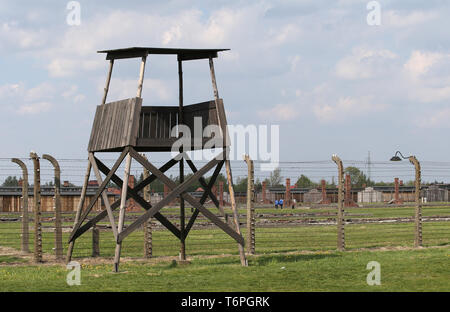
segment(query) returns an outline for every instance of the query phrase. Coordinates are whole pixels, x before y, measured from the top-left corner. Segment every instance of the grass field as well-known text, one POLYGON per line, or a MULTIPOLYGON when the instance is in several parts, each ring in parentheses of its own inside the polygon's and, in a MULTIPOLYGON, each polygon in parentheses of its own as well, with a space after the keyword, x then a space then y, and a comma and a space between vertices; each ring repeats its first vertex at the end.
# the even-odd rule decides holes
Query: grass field
MULTIPOLYGON (((20 253, 20 222, 0 222, 0 291, 229 291, 450 291, 450 221, 423 222, 423 249, 412 249, 414 242, 414 222, 390 222, 396 218, 409 218, 414 214, 414 207, 378 207, 346 208, 346 220, 363 220, 363 223, 350 223, 345 226, 346 252, 336 252, 336 225, 291 224, 291 220, 332 220, 336 211, 334 207, 316 208, 305 208, 276 210, 270 207, 258 208, 256 214, 260 225, 256 229, 256 255, 249 258, 249 267, 243 268, 239 265, 237 244, 218 228, 196 228, 191 231, 187 240, 187 252, 192 264, 180 266, 171 262, 179 253, 179 242, 166 230, 153 230, 153 259, 143 260, 143 231, 139 230, 133 233, 124 241, 122 255, 125 259, 120 266, 121 273, 113 275, 111 258, 114 253, 115 244, 111 231, 100 231, 100 259, 91 259, 92 239, 89 232, 79 237, 76 242, 73 259, 82 262, 82 285, 69 287, 64 280, 68 271, 64 265, 52 262, 54 253, 54 233, 45 229, 43 235, 43 248, 47 262, 41 265, 34 265, 30 254, 25 256, 20 253), (381 264, 382 286, 368 286, 366 282, 366 266, 369 261, 377 261, 381 264), (12 252, 1 255, 1 247, 12 252), (392 219, 382 223, 369 221, 376 221, 392 219), (263 226, 268 219, 271 226, 263 226)), ((450 217, 450 207, 427 206, 423 208, 423 217, 439 216, 450 217)), ((65 250, 69 233, 64 231, 63 238, 65 250)), ((31 231, 29 248, 33 249, 33 233, 31 231)), ((176 214, 176 208, 168 208, 166 213, 176 214)), ((51 222, 43 222, 44 228, 53 226, 51 222)), ((43 218, 49 218, 52 214, 44 214, 43 218)), ((6 217, 17 217, 16 213, 6 217)), ((246 231, 245 226, 243 232, 245 238, 246 231)))
MULTIPOLYGON (((338 252, 324 251, 320 252, 266 255, 249 258, 249 267, 241 267, 237 256, 232 256, 209 259, 193 259, 189 265, 179 265, 170 261, 124 261, 121 265, 121 273, 115 274, 111 272, 111 264, 82 264, 80 286, 67 286, 66 281, 67 270, 64 265, 12 265, 10 260, 9 265, 0 265, 0 291, 188 291, 286 291, 290 292, 305 291, 450 291, 450 247, 440 247, 415 250, 397 250, 338 252), (381 286, 369 286, 366 281, 366 277, 369 272, 366 268, 369 261, 378 261, 381 267, 381 286)), ((0 258, 0 263, 6 259, 0 258)))
MULTIPOLYGON (((260 221, 278 222, 276 227, 256 226, 256 253, 280 252, 306 250, 332 250, 336 248, 336 225, 284 225, 283 221, 325 219, 330 217, 322 214, 329 214, 333 220, 336 209, 332 207, 314 208, 301 207, 294 209, 275 209, 271 207, 256 207, 256 219, 259 224, 265 224, 260 221)), ((346 241, 347 249, 364 248, 390 247, 395 246, 412 247, 414 238, 414 226, 413 222, 405 223, 378 223, 346 224, 346 241)), ((236 243, 220 230, 216 228, 209 229, 193 229, 187 239, 187 251, 189 255, 208 255, 237 254, 236 243)), ((358 208, 346 208, 346 220, 354 220, 358 218, 369 220, 383 218, 405 218, 414 216, 414 207, 406 206, 390 207, 373 205, 368 207, 358 208)), ((450 244, 450 222, 446 221, 439 222, 423 222, 423 238, 424 246, 439 246, 450 244)), ((153 235, 153 252, 155 256, 176 256, 179 251, 179 242, 166 230, 154 230, 153 235)), ((20 249, 20 222, 0 222, 0 245, 20 249)), ((123 255, 129 257, 143 257, 143 233, 141 229, 131 234, 123 243, 123 255)), ((75 258, 90 256, 92 249, 92 235, 88 232, 80 237, 76 242, 74 253, 75 258)), ((104 257, 109 257, 113 255, 115 246, 112 231, 101 231, 100 240, 100 254, 104 257)), ((423 217, 438 216, 450 216, 450 206, 438 206, 431 205, 423 207, 423 217)), ((54 240, 54 234, 44 229, 43 238, 43 249, 45 253, 53 254, 54 240)), ((176 214, 179 208, 173 207, 164 208, 164 215, 176 214)), ((67 242, 69 232, 63 232, 63 242, 67 242)), ((49 219, 53 214, 44 212, 43 219, 49 219)), ((17 217, 17 214, 1 214, 6 217, 17 217)), ((30 239, 30 246, 32 250, 33 234, 31 230, 30 239)), ((52 222, 43 222, 43 226, 53 226, 52 222)), ((198 223, 206 222, 204 218, 199 218, 198 223)), ((64 222, 67 227, 72 226, 71 222, 64 222)), ((240 208, 240 213, 245 215, 245 209, 240 208)), ((241 220, 245 225, 245 216, 241 220)), ((188 217, 191 209, 187 209, 188 217)), ((243 228, 244 236, 247 229, 243 228)), ((108 224, 105 220, 101 224, 108 224)), ((210 210, 216 211, 215 207, 210 210)), ((127 225, 132 221, 128 220, 127 225)), ((171 221, 176 222, 176 218, 171 221)))

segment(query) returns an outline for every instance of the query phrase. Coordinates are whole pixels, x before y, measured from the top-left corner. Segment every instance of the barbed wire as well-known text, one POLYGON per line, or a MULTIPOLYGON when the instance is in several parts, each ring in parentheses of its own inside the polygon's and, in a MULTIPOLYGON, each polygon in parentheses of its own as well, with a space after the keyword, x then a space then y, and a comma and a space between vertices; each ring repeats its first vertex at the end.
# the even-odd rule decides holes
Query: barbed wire
MULTIPOLYGON (((280 177, 284 179, 289 178, 294 179, 293 185, 302 174, 313 180, 322 179, 329 181, 337 178, 337 170, 335 164, 330 160, 315 160, 313 161, 280 161, 277 166, 280 171, 280 177)), ((370 173, 370 179, 375 182, 387 181, 392 182, 395 177, 412 180, 414 179, 414 169, 411 164, 407 161, 396 163, 385 161, 371 161, 370 173)), ((77 185, 81 184, 85 173, 87 163, 87 159, 75 158, 63 158, 58 160, 60 164, 62 180, 66 180, 77 185)), ((450 162, 434 161, 429 161, 425 160, 421 161, 422 171, 422 175, 424 183, 438 181, 445 182, 450 180, 450 162)), ((20 167, 11 162, 11 158, 0 158, 0 181, 10 176, 15 176, 20 178, 22 174, 20 167)), ((247 175, 247 169, 245 161, 235 160, 231 161, 232 169, 235 178, 244 179, 247 175)), ((41 161, 41 176, 46 183, 52 181, 54 168, 45 161, 41 161)), ((353 166, 357 168, 368 177, 367 161, 355 160, 344 160, 344 167, 353 166)), ((259 165, 265 164, 267 162, 255 161, 255 178, 259 180, 263 180, 270 177, 271 171, 262 171, 259 165)), ((131 173, 136 176, 140 176, 143 169, 137 162, 132 162, 131 173)), ((166 175, 176 178, 179 174, 177 165, 166 172, 166 175)), ((30 159, 26 158, 18 158, 26 163, 30 177, 32 174, 33 167, 30 159)), ((101 160, 107 165, 111 165, 117 160, 108 158, 101 160)), ((204 159, 203 161, 194 161, 198 168, 207 163, 204 159)), ((117 176, 122 176, 124 166, 122 163, 117 172, 117 176)), ((151 162, 158 166, 164 164, 164 161, 158 160, 151 162)), ((184 174, 191 173, 187 165, 184 174)), ((91 171, 92 180, 95 180, 94 176, 91 171)), ((223 168, 221 173, 226 174, 223 168)))

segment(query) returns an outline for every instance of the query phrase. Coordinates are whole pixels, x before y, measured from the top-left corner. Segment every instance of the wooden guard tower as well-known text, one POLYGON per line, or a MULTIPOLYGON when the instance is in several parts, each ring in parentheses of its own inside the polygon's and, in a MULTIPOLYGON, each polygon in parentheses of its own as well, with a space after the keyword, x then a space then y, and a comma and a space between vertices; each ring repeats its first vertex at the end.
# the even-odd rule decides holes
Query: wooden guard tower
POLYGON ((219 97, 216 83, 213 60, 222 49, 184 49, 133 47, 133 48, 99 51, 106 54, 109 66, 102 102, 97 108, 88 147, 88 164, 80 201, 69 243, 67 261, 70 261, 76 239, 104 218, 108 217, 116 243, 114 271, 118 271, 122 243, 127 236, 141 226, 151 217, 156 219, 180 240, 180 259, 185 261, 185 241, 199 213, 201 213, 235 240, 238 244, 242 266, 247 266, 244 250, 244 239, 241 235, 234 195, 229 155, 229 142, 226 130, 227 123, 223 102, 219 97), (156 54, 177 55, 179 83, 179 106, 142 106, 143 102, 141 96, 144 78, 145 65, 148 55, 156 54), (205 144, 209 138, 201 138, 200 142, 192 135, 192 144, 178 148, 179 154, 159 168, 155 166, 138 152, 169 152, 180 135, 176 138, 171 136, 172 129, 179 129, 179 125, 185 125, 194 133, 194 120, 201 117, 202 130, 211 125, 216 125, 220 131, 218 138, 221 143, 213 146, 222 152, 198 170, 185 152, 188 150, 211 148, 205 144), (183 105, 183 80, 182 67, 183 61, 208 59, 215 100, 189 105, 183 105), (140 70, 136 97, 126 99, 114 102, 106 103, 113 66, 116 59, 141 58, 140 70), (203 206, 209 196, 224 217, 225 215, 211 189, 224 164, 225 165, 234 223, 234 228, 203 206), (171 190, 166 197, 153 206, 142 198, 139 192, 157 178, 171 190), (132 158, 150 171, 151 175, 133 188, 127 185, 132 158), (180 227, 176 226, 161 214, 161 210, 178 196, 180 200, 180 227), (126 202, 131 197, 145 211, 138 219, 128 226, 124 227, 126 202), (100 187, 83 212, 83 207, 91 169, 95 174, 100 187), (110 180, 122 189, 120 199, 110 205, 107 199, 105 189, 110 180), (95 153, 120 152, 120 156, 110 169, 95 156, 95 153), (199 201, 184 191, 197 180, 204 188, 203 195, 199 201), (95 203, 102 196, 106 209, 92 218, 87 218, 95 203), (180 183, 177 184, 167 177, 164 173, 177 164, 179 165, 180 183), (185 225, 185 201, 195 208, 189 222, 185 225), (115 172, 125 159, 125 169, 123 181, 115 172), (187 179, 184 178, 184 165, 185 161, 194 174, 187 179), (214 168, 213 174, 208 184, 203 176, 214 168), (112 212, 119 207, 119 216, 117 224, 112 212), (101 172, 106 176, 102 179, 101 172))

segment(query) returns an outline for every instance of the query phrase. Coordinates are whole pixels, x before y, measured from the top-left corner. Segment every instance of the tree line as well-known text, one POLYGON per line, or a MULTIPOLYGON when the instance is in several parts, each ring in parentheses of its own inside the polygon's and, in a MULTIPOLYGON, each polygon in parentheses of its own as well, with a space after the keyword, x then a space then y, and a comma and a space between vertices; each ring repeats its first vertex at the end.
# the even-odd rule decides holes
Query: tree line
MULTIPOLYGON (((394 186, 394 182, 392 181, 387 182, 381 181, 376 182, 368 178, 365 173, 356 167, 349 166, 344 169, 345 174, 349 174, 350 176, 352 187, 358 188, 378 186, 394 186)), ((262 181, 269 187, 285 187, 280 168, 276 168, 268 175, 270 176, 262 181)), ((290 185, 299 188, 317 188, 321 186, 321 182, 312 180, 308 176, 301 174, 295 183, 290 185)), ((238 177, 234 182, 234 190, 237 192, 246 192, 247 188, 247 177, 238 177)), ((150 189, 152 193, 162 193, 164 190, 164 185, 160 180, 155 180, 150 185, 150 189)), ((19 179, 15 176, 8 176, 4 181, 2 186, 7 187, 14 187, 19 186, 19 179)), ((223 174, 219 174, 216 180, 216 188, 221 180, 224 184, 224 191, 227 191, 228 187, 227 179, 223 174)), ((187 188, 187 192, 193 192, 200 188, 203 189, 203 187, 198 180, 187 188)), ((257 178, 255 181, 255 191, 259 193, 262 189, 262 182, 257 178)), ((326 187, 329 188, 338 187, 333 176, 331 181, 326 181, 326 187)), ((180 180, 178 176, 169 176, 175 183, 179 183, 180 180)), ((435 181, 431 183, 421 183, 424 185, 439 184, 443 184, 444 182, 435 181)), ((414 181, 410 180, 402 185, 411 186, 414 186, 414 181)), ((142 172, 136 180, 136 183, 142 182, 143 178, 142 172)), ((53 186, 53 180, 44 184, 46 186, 53 186)), ((193 174, 186 174, 184 180, 189 179, 193 174)), ((107 187, 117 187, 114 183, 110 182, 107 187)), ((205 179, 208 184, 211 178, 211 177, 206 177, 205 179)), ((75 186, 71 182, 69 186, 75 186)))

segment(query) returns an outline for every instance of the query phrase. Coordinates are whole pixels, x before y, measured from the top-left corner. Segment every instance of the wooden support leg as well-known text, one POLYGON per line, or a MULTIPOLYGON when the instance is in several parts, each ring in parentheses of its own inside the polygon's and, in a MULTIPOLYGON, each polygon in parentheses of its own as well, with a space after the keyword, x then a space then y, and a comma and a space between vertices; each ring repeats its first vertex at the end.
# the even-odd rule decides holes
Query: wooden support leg
MULTIPOLYGON (((117 239, 117 229, 115 223, 114 217, 105 189, 104 181, 103 181, 95 159, 93 153, 89 153, 89 158, 91 162, 93 169, 94 172, 96 176, 98 183, 101 184, 100 188, 101 194, 105 207, 107 211, 109 220, 112 227, 113 234, 116 239, 117 239)), ((109 174, 105 179, 105 181, 109 180, 110 176, 109 174)), ((114 170, 110 170, 112 171, 111 172, 110 171, 111 177, 113 173, 111 173, 114 170)), ((117 160, 116 164, 119 162, 117 160)))
MULTIPOLYGON (((144 225, 144 257, 147 258, 151 258, 152 256, 152 229, 151 218, 147 220, 147 221, 144 225)), ((143 194, 144 200, 148 203, 150 203, 150 185, 146 185, 148 186, 145 186, 143 191, 144 195, 143 194)), ((144 167, 143 175, 143 179, 146 180, 149 176, 149 171, 145 168, 144 167)), ((145 154, 141 155, 145 158, 146 158, 145 154)))
MULTIPOLYGON (((119 215, 118 227, 117 232, 120 233, 122 232, 124 225, 125 212, 126 208, 127 196, 128 185, 127 184, 129 178, 131 162, 131 156, 132 155, 128 154, 126 160, 124 176, 122 188, 120 208, 119 215)), ((114 263, 114 272, 118 272, 120 258, 121 248, 122 242, 117 241, 116 244, 114 263)))
MULTIPOLYGON (((180 201, 180 253, 179 258, 182 262, 186 260, 186 255, 185 234, 185 204, 184 199, 181 195, 179 199, 180 201)), ((179 175, 181 185, 184 181, 184 158, 181 158, 180 163, 179 161, 180 177, 179 175)))
MULTIPOLYGON (((229 136, 227 131, 226 126, 227 125, 225 115, 220 114, 218 109, 217 109, 219 124, 222 130, 222 134, 224 139, 223 146, 226 152, 225 161, 226 170, 229 189, 230 200, 236 229, 236 232, 241 236, 238 217, 234 194, 233 184, 231 172, 231 168, 229 160, 229 155, 228 142, 230 142, 229 136)), ((217 87, 214 66, 213 58, 210 56, 209 61, 211 78, 214 94, 216 104, 216 108, 218 108, 219 102, 219 95, 217 87)), ((241 263, 244 267, 248 265, 245 255, 244 246, 243 243, 238 245, 240 255, 241 263)))
MULTIPOLYGON (((91 168, 92 166, 90 161, 88 161, 88 164, 85 176, 80 199, 74 222, 74 226, 78 223, 84 204, 86 196, 86 192, 89 179, 90 175, 91 168)), ((75 240, 74 240, 69 243, 66 260, 68 264, 71 260, 73 251, 75 240)))
MULTIPOLYGON (((229 186, 229 190, 231 206, 235 225, 235 229, 238 234, 241 235, 240 227, 237 209, 235 199, 231 171, 231 167, 229 159, 226 159, 225 162, 226 171, 227 175, 227 181, 229 186)), ((248 263, 245 254, 244 244, 238 244, 239 251, 241 263, 242 266, 248 266, 248 263)))

